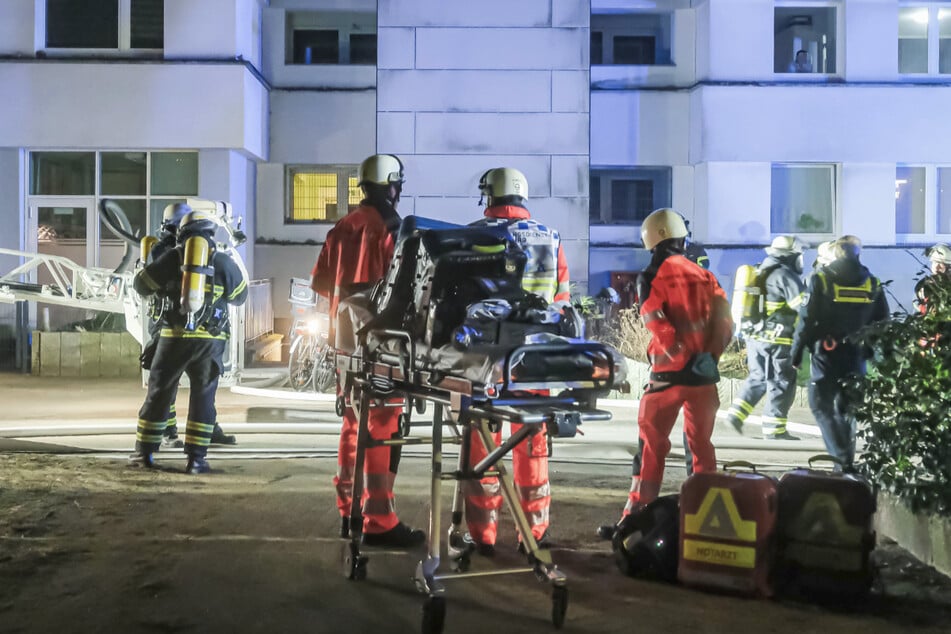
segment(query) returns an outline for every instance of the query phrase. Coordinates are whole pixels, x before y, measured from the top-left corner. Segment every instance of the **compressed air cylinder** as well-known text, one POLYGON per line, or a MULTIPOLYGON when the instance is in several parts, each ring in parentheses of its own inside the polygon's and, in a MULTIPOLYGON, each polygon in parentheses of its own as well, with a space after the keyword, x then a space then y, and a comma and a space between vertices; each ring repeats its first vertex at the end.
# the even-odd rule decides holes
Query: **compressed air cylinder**
POLYGON ((195 330, 195 315, 204 307, 206 276, 214 273, 209 264, 210 250, 209 241, 201 236, 192 236, 185 241, 182 272, 181 294, 180 298, 182 312, 187 316, 186 330, 195 330))
POLYGON ((757 272, 757 267, 750 265, 740 265, 736 271, 731 306, 731 312, 734 323, 738 326, 750 319, 756 311, 761 300, 760 290, 756 284, 757 272))
POLYGON ((159 241, 157 237, 153 236, 145 236, 140 241, 140 260, 144 263, 148 262, 153 248, 159 241))

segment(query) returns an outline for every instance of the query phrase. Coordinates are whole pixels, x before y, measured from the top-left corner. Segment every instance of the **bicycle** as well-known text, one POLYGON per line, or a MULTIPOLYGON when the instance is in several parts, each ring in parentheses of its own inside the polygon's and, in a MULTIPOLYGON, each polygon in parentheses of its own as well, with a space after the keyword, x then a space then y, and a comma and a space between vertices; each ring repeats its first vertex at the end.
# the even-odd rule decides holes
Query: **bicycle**
POLYGON ((289 335, 290 342, 288 372, 290 385, 296 391, 328 392, 334 389, 336 382, 335 351, 329 340, 329 311, 325 308, 326 300, 318 297, 310 287, 308 279, 292 278, 290 282, 290 300, 293 320, 289 335))

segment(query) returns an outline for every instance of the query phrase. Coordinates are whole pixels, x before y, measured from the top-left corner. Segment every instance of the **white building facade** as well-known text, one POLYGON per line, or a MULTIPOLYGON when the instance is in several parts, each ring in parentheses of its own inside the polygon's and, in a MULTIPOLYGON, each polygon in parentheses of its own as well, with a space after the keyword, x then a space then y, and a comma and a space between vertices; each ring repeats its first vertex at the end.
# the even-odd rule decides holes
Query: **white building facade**
MULTIPOLYGON (((714 271, 729 291, 737 264, 756 261, 773 235, 795 233, 812 245, 847 232, 863 238, 866 262, 882 279, 894 279, 893 293, 908 310, 921 246, 951 238, 951 117, 951 6, 943 2, 871 0, 485 0, 476 6, 441 0, 5 0, 0 6, 0 190, 0 246, 31 251, 57 248, 85 265, 113 266, 117 243, 101 228, 94 208, 103 197, 120 201, 138 231, 154 231, 164 205, 189 196, 229 200, 245 221, 245 257, 254 278, 273 278, 275 315, 287 317, 287 280, 308 275, 329 227, 361 198, 355 180, 358 162, 374 152, 396 153, 405 161, 407 179, 400 211, 465 223, 479 218, 477 181, 488 168, 513 165, 528 175, 532 215, 561 230, 573 280, 592 293, 609 284, 611 271, 636 271, 648 262, 639 248, 639 222, 651 209, 671 205, 690 219, 694 238, 707 245, 714 271)), ((0 305, 0 322, 9 323, 13 313, 0 305)))

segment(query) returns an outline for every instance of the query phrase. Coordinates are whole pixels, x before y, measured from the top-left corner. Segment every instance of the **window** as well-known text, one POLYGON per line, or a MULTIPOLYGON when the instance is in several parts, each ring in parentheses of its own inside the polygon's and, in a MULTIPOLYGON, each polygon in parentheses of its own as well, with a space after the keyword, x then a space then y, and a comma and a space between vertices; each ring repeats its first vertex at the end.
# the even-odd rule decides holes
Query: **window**
POLYGON ((672 15, 668 13, 631 13, 627 14, 592 14, 591 19, 591 65, 653 65, 672 64, 671 49, 671 29, 672 15))
POLYGON ((951 9, 941 8, 936 4, 918 4, 899 7, 898 18, 898 71, 902 74, 951 74, 951 9))
POLYGON ((832 6, 777 6, 774 10, 774 73, 813 73, 830 74, 836 72, 836 8, 832 6))
POLYGON ((97 51, 109 50, 162 49, 164 44, 164 0, 46 0, 46 49, 89 49, 97 51))
POLYGON ((942 234, 951 234, 951 168, 947 167, 938 167, 937 172, 937 233, 942 234))
POLYGON ((592 224, 638 224, 654 210, 671 205, 671 169, 667 167, 638 167, 626 169, 604 169, 592 168, 590 173, 589 220, 592 224))
MULTIPOLYGON (((96 196, 96 205, 103 198, 114 200, 126 213, 134 232, 141 236, 158 231, 165 206, 198 195, 198 152, 159 152, 128 151, 120 152, 30 152, 30 195, 45 196, 96 196), (99 182, 96 190, 96 175, 98 171, 99 182)), ((99 229, 105 241, 114 239, 113 234, 104 225, 99 229)))
POLYGON ((299 11, 288 13, 286 25, 286 64, 332 64, 375 65, 377 56, 376 14, 367 12, 329 11, 299 11))
POLYGON ((830 164, 773 164, 771 170, 771 228, 771 233, 830 234, 834 232, 836 201, 836 167, 830 164))
POLYGON ((334 222, 343 217, 358 205, 363 197, 361 188, 357 184, 357 166, 338 166, 322 167, 300 166, 287 168, 286 177, 288 202, 286 206, 288 213, 286 220, 289 223, 303 223, 334 222), (337 203, 341 200, 347 200, 346 207, 337 203))
POLYGON ((926 171, 924 167, 898 166, 896 170, 895 184, 896 188, 896 203, 895 230, 897 234, 923 234, 926 230, 925 214, 926 210, 925 188, 926 182, 926 171))

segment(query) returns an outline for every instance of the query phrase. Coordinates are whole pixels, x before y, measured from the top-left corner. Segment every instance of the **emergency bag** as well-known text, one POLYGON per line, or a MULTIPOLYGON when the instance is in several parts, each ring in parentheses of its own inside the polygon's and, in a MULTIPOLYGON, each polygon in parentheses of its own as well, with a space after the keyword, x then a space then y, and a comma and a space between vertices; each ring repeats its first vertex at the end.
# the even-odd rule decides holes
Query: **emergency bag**
POLYGON ((781 265, 776 265, 763 268, 759 265, 741 265, 735 273, 733 295, 731 303, 731 313, 734 323, 738 325, 739 333, 746 334, 757 332, 764 327, 766 319, 766 281, 770 274, 781 265))
POLYGON ((615 561, 619 569, 628 576, 653 578, 669 582, 676 582, 679 556, 679 520, 680 516, 679 495, 668 495, 657 498, 642 508, 624 517, 619 524, 612 540, 615 561))

